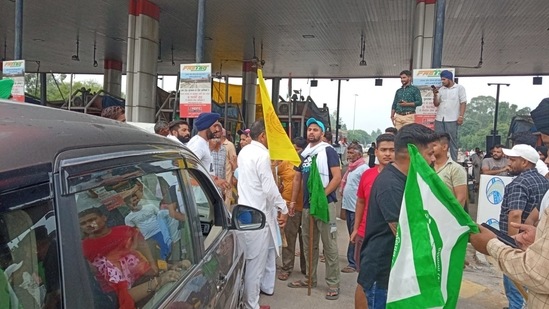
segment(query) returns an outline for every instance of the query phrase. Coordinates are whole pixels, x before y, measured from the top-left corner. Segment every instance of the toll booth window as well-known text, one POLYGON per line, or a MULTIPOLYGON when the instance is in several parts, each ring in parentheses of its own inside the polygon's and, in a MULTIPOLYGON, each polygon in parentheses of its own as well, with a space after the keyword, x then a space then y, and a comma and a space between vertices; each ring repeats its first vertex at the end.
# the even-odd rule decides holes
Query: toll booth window
POLYGON ((57 238, 55 218, 51 202, 41 202, 19 209, 0 213, 0 308, 62 308, 61 293, 57 238))
POLYGON ((128 307, 153 308, 166 297, 185 276, 195 264, 193 241, 181 184, 179 180, 179 170, 165 172, 144 174, 136 177, 117 177, 105 180, 106 185, 95 187, 75 194, 82 241, 83 257, 87 263, 93 278, 91 285, 94 296, 95 308, 124 308, 128 307))

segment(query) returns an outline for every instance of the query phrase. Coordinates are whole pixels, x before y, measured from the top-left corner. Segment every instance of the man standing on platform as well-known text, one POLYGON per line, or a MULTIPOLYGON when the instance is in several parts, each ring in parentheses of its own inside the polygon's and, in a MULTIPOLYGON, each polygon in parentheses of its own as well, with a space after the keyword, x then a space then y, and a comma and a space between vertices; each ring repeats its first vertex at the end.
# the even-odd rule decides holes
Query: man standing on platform
POLYGON ((457 161, 458 147, 458 127, 463 124, 467 101, 465 87, 455 83, 453 79, 453 74, 447 70, 443 70, 440 74, 442 85, 439 89, 433 86, 434 100, 433 102, 435 107, 438 107, 435 122, 435 132, 440 133, 448 133, 451 139, 450 144, 450 152, 452 160, 457 161))
POLYGON ((403 86, 396 91, 391 111, 391 121, 398 131, 403 126, 415 122, 415 116, 416 108, 422 105, 422 100, 420 90, 411 84, 412 80, 412 72, 408 70, 405 70, 400 73, 401 82, 403 86))

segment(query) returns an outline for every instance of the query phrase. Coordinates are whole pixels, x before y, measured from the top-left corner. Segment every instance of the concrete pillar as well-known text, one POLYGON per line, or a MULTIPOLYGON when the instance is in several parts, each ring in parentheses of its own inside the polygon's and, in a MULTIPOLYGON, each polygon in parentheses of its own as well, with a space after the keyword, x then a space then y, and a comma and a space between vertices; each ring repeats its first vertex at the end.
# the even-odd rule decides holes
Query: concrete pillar
POLYGON ((157 72, 157 64, 159 37, 159 18, 160 10, 158 6, 151 2, 146 0, 132 0, 130 3, 130 14, 135 16, 135 33, 133 50, 133 54, 130 56, 130 48, 128 48, 128 61, 132 60, 133 67, 128 66, 128 72, 134 76, 131 79, 131 86, 129 79, 127 91, 132 92, 131 99, 126 101, 126 105, 128 108, 126 115, 128 121, 143 122, 155 122, 156 102, 157 72), (132 13, 132 3, 136 5, 132 13))
POLYGON ((436 0, 416 0, 416 13, 414 19, 413 58, 412 56, 413 61, 412 66, 413 69, 430 68, 432 63, 433 40, 434 34, 434 28, 436 17, 436 0))
POLYGON ((257 76, 257 63, 250 61, 244 61, 243 64, 243 98, 242 102, 244 119, 245 119, 246 127, 248 128, 252 125, 255 120, 256 110, 256 98, 257 76))
POLYGON ((121 92, 122 70, 122 62, 115 60, 104 60, 104 76, 103 87, 105 91, 111 94, 116 96, 121 97, 121 92))
POLYGON ((137 15, 137 0, 130 0, 129 3, 128 28, 127 46, 126 69, 126 104, 125 111, 127 120, 131 122, 131 117, 133 109, 131 102, 133 102, 133 87, 135 71, 134 69, 135 39, 136 13, 137 15))

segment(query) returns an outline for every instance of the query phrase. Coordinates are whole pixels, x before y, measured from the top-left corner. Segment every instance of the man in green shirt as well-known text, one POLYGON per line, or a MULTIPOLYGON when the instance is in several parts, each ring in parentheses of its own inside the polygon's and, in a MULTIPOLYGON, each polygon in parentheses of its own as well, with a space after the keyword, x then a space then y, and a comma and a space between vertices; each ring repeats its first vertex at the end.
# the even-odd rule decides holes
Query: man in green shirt
POLYGON ((411 84, 412 80, 412 72, 408 70, 405 70, 400 73, 401 82, 403 86, 396 91, 391 111, 391 119, 394 126, 399 130, 403 126, 415 122, 415 111, 417 107, 422 105, 422 100, 420 90, 411 84))

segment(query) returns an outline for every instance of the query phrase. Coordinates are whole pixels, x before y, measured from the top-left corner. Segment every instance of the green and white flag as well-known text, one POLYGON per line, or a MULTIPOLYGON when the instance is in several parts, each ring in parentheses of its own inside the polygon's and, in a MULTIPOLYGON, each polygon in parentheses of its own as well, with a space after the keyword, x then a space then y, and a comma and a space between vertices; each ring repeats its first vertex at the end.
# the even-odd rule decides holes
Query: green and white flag
POLYGON ((387 308, 455 308, 458 302, 469 232, 478 232, 478 228, 441 179, 427 163, 414 145, 409 145, 410 165, 400 215, 390 275, 387 299, 387 308))

